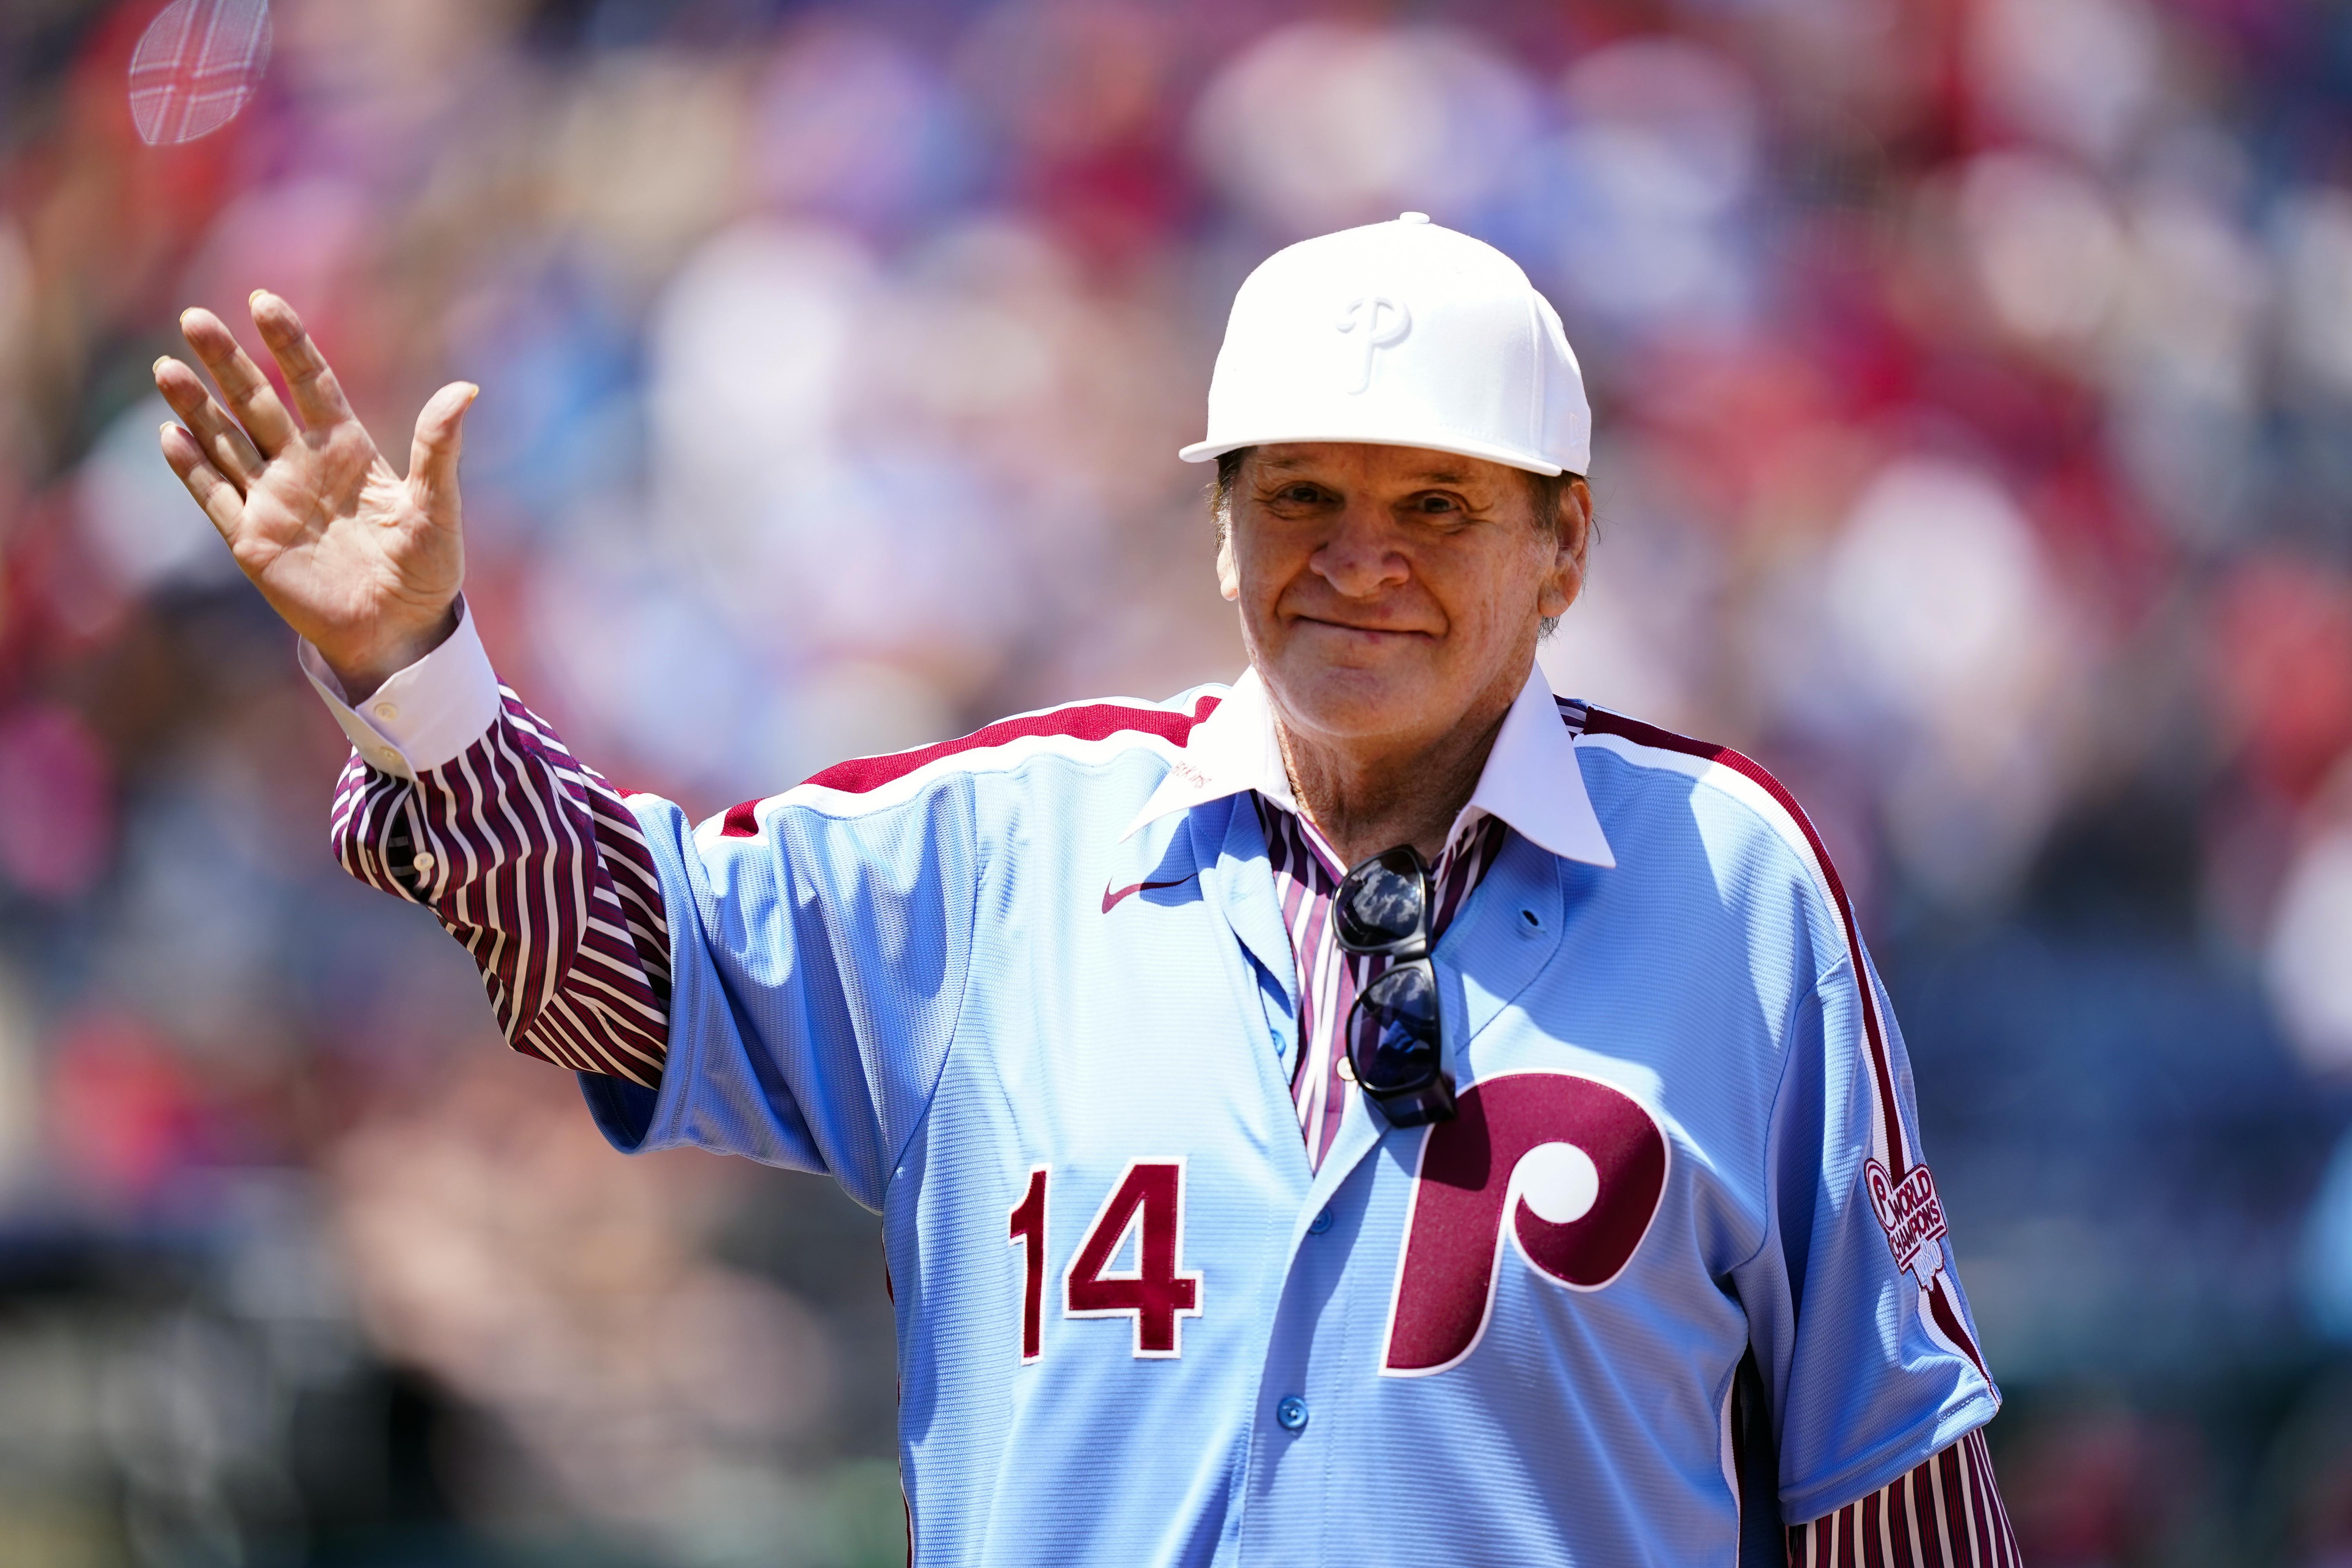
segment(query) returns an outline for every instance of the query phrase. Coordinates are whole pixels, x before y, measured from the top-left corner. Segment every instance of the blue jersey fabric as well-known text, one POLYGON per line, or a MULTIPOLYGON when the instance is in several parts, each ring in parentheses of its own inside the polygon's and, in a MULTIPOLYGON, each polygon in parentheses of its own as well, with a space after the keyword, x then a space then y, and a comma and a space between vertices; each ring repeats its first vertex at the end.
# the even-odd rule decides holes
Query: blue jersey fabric
POLYGON ((1908 1066, 1831 870, 1775 785, 1644 731, 1566 710, 1554 779, 1510 781, 1518 792, 1581 789, 1607 849, 1570 859, 1515 833, 1435 952, 1452 1068, 1470 1115, 1437 1129, 1393 1130, 1356 1095, 1325 1164, 1310 1171, 1289 1093, 1297 985, 1256 813, 1245 794, 1217 795, 1129 827, 1176 778, 1225 689, 1205 687, 1173 700, 1055 710, 887 766, 848 769, 695 828, 667 801, 631 798, 659 863, 673 946, 669 1058, 658 1094, 583 1077, 599 1125, 624 1150, 693 1145, 830 1175, 881 1217, 898 1327, 902 1467, 919 1563, 1738 1563, 1742 1518, 1734 1388, 1747 1361, 1786 1520, 1814 1519, 1890 1482, 1994 1414, 1916 1143, 1908 1066), (1073 1315, 1070 1278, 1100 1221, 1118 1234, 1099 1277, 1146 1273, 1153 1211, 1105 1215, 1138 1163, 1175 1167, 1175 1269, 1192 1282, 1168 1345, 1148 1352, 1139 1314, 1073 1315), (1042 1188, 1042 1288, 1015 1211, 1042 1188))

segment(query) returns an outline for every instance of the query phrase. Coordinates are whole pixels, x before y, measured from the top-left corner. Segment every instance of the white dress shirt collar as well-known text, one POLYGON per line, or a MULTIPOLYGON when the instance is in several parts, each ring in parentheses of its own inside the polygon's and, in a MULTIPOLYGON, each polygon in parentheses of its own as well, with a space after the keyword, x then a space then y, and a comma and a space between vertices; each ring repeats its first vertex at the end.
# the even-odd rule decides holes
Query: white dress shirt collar
MULTIPOLYGON (((1522 836, 1553 855, 1605 868, 1616 863, 1583 784, 1574 742, 1539 667, 1535 667, 1504 719, 1475 789, 1453 825, 1449 843, 1491 814, 1522 836)), ((1210 716, 1192 730, 1181 756, 1126 831, 1129 836, 1163 816, 1253 789, 1274 805, 1297 811, 1282 760, 1271 705, 1259 677, 1253 668, 1244 671, 1210 716)))

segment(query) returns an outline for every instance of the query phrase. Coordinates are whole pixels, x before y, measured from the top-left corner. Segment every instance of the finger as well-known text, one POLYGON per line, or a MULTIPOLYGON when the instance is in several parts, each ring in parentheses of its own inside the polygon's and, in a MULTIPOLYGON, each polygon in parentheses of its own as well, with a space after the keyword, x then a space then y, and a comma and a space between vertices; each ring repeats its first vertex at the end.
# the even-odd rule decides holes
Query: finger
POLYGON ((317 430, 354 417, 332 372, 290 305, 268 290, 256 290, 249 300, 255 323, 286 378, 297 411, 307 426, 317 430))
POLYGON ((162 427, 161 436, 163 457, 225 540, 233 543, 243 514, 242 498, 235 487, 212 466, 194 436, 181 426, 166 423, 162 427))
POLYGON ((153 371, 156 385, 173 412, 179 416, 211 465, 243 494, 257 480, 265 463, 250 439, 209 395, 201 380, 190 367, 167 355, 155 361, 153 371))
POLYGON ((445 385, 428 401, 417 418, 407 479, 430 516, 439 514, 435 501, 454 501, 457 492, 457 472, 462 446, 462 425, 466 414, 480 393, 478 384, 460 381, 445 385))
POLYGON ((266 458, 274 458, 297 433, 294 422, 258 368, 216 316, 200 307, 185 310, 179 321, 184 336, 221 390, 226 406, 247 433, 257 450, 266 458))

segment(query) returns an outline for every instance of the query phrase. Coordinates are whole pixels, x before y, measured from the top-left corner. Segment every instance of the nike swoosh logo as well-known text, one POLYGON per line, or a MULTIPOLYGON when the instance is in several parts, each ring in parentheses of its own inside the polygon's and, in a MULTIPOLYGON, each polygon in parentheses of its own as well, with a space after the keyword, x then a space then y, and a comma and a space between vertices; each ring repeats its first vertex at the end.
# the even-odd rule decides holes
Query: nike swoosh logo
POLYGON ((1102 910, 1106 915, 1120 901, 1135 894, 1144 890, 1176 887, 1192 879, 1195 873, 1183 878, 1164 881, 1144 881, 1118 889, 1106 889, 1102 901, 1102 910))

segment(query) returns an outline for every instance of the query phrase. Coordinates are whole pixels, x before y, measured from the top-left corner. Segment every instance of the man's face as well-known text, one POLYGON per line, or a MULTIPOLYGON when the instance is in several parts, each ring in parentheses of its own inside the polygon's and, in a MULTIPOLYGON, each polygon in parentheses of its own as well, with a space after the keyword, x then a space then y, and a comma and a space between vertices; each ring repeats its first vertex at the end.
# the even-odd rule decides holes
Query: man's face
POLYGON ((1222 592, 1238 604, 1250 658, 1287 722, 1330 742, 1380 745, 1433 742, 1474 713, 1499 715, 1524 683, 1543 617, 1565 613, 1581 586, 1589 517, 1583 486, 1573 484, 1556 529, 1538 527, 1526 476, 1499 463, 1420 448, 1336 442, 1261 446, 1244 458, 1232 497, 1231 524, 1218 559, 1222 592))

